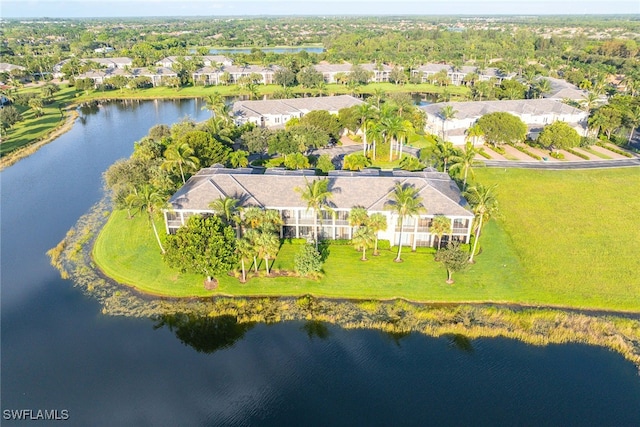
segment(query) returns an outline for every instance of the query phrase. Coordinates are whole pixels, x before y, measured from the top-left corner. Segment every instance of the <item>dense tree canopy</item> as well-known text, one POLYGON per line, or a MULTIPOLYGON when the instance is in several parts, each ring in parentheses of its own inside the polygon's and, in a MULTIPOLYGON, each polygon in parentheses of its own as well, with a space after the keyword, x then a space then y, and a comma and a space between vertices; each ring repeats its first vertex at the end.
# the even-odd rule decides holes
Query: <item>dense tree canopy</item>
POLYGON ((580 145, 581 137, 576 130, 566 123, 561 121, 557 121, 545 127, 538 137, 537 142, 544 147, 551 149, 565 149, 575 147, 580 145))
POLYGON ((224 225, 218 217, 213 215, 205 216, 194 215, 190 217, 186 225, 178 229, 175 235, 167 235, 166 246, 166 251, 164 258, 168 265, 181 271, 204 275, 209 278, 226 272, 232 269, 237 262, 237 256, 235 250, 236 233, 232 227, 224 225))
POLYGON ((482 129, 486 142, 493 145, 506 144, 513 144, 524 141, 527 133, 527 126, 521 119, 509 113, 503 112, 494 112, 482 116, 477 122, 478 126, 482 129))

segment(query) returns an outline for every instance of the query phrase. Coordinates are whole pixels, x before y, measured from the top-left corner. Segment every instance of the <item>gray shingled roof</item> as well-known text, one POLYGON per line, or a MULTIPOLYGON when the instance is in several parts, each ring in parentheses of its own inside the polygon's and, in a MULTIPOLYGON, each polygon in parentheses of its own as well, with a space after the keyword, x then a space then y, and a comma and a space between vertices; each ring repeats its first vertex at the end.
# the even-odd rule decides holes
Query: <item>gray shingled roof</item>
POLYGON ((583 111, 555 100, 545 99, 531 99, 529 100, 508 100, 486 101, 452 102, 436 103, 421 107, 420 108, 428 114, 436 116, 442 119, 441 111, 443 107, 450 105, 457 111, 454 118, 462 120, 472 118, 479 118, 486 114, 497 112, 508 112, 519 115, 540 115, 552 113, 559 114, 579 114, 583 111))
POLYGON ((317 110, 335 111, 363 103, 363 101, 348 95, 287 99, 275 100, 243 101, 236 101, 233 106, 233 115, 241 117, 259 117, 264 115, 293 114, 305 113, 317 110))
MULTIPOLYGON (((324 178, 298 175, 277 175, 253 173, 248 169, 240 170, 211 167, 202 170, 188 180, 186 184, 173 195, 170 202, 174 209, 205 211, 210 209, 208 204, 219 198, 228 196, 238 198, 243 206, 258 206, 268 208, 307 208, 306 204, 295 189, 304 187, 308 181, 324 178)), ((424 172, 410 173, 397 171, 399 173, 373 174, 367 174, 348 176, 329 176, 329 187, 333 194, 330 201, 334 208, 350 209, 356 206, 363 206, 371 211, 383 211, 396 183, 406 183, 417 188, 429 215, 443 215, 469 217, 473 216, 455 183, 446 174, 438 172, 424 172)))

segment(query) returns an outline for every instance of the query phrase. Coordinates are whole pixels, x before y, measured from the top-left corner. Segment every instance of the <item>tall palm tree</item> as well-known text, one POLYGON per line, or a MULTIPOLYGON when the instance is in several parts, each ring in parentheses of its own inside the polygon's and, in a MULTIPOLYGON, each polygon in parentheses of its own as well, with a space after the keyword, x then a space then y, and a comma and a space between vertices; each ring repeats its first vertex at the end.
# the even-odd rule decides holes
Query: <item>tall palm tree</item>
POLYGON ((375 233, 370 227, 366 226, 360 226, 355 232, 352 237, 352 243, 357 250, 362 250, 362 256, 361 260, 366 262, 366 249, 372 247, 374 243, 375 237, 375 233))
POLYGON ((438 249, 441 249, 442 236, 446 234, 451 234, 452 230, 451 220, 445 216, 441 215, 436 215, 433 219, 429 231, 430 233, 438 236, 438 249))
POLYGON ((321 221, 322 209, 329 211, 331 211, 329 203, 332 193, 329 187, 329 180, 325 178, 326 179, 317 179, 310 182, 306 181, 305 187, 296 187, 295 191, 299 193, 303 201, 307 202, 307 209, 313 211, 314 215, 314 237, 316 251, 318 248, 318 220, 319 216, 321 221))
POLYGON ((267 275, 271 274, 270 273, 269 260, 274 259, 278 252, 280 245, 280 241, 277 235, 271 232, 263 232, 259 234, 257 239, 258 251, 261 254, 265 261, 265 267, 267 275))
POLYGON ((165 160, 162 164, 161 167, 166 170, 172 170, 177 166, 179 170, 183 183, 186 183, 185 176, 185 169, 195 171, 199 166, 199 159, 194 155, 194 151, 187 142, 181 143, 177 143, 177 142, 168 146, 164 153, 165 160))
POLYGON ((551 91, 552 89, 551 84, 549 80, 544 78, 540 78, 537 82, 536 85, 536 89, 538 93, 538 97, 543 97, 543 95, 551 91))
POLYGON ((392 161, 393 159, 394 142, 398 140, 403 131, 402 119, 398 116, 394 114, 383 117, 380 123, 384 130, 385 139, 385 143, 389 143, 389 161, 392 161))
POLYGON ((150 185, 146 184, 139 191, 130 193, 127 197, 126 203, 134 209, 142 212, 146 212, 162 254, 166 253, 165 252, 156 227, 154 220, 156 216, 167 204, 166 200, 163 194, 150 185))
POLYGON ((448 141, 437 141, 435 148, 435 153, 443 163, 444 167, 443 170, 446 174, 448 171, 448 164, 451 158, 456 154, 456 150, 452 143, 448 141))
POLYGON ((373 114, 373 108, 370 104, 366 103, 362 103, 356 107, 356 111, 360 118, 360 128, 362 132, 363 136, 363 154, 366 155, 367 153, 367 127, 368 121, 372 118, 373 114))
POLYGON ((447 105, 443 107, 442 107, 440 111, 440 114, 442 118, 442 136, 443 140, 446 140, 445 123, 455 117, 458 111, 454 109, 452 105, 447 105))
POLYGON ((239 206, 240 201, 237 198, 226 196, 213 201, 209 205, 219 217, 228 225, 235 227, 238 239, 240 236, 240 229, 239 225, 240 221, 240 213, 241 209, 239 206))
POLYGON ((457 154, 450 158, 451 165, 449 168, 449 173, 454 173, 461 172, 463 175, 463 191, 466 187, 468 174, 471 173, 471 176, 474 177, 473 167, 481 165, 481 162, 474 160, 479 151, 474 147, 472 143, 467 142, 465 146, 464 150, 458 150, 457 154))
POLYGON ((466 139, 467 141, 471 140, 472 144, 475 146, 478 141, 479 138, 484 137, 484 132, 480 126, 476 123, 470 127, 465 131, 466 135, 466 139))
POLYGON ((403 225, 405 218, 414 216, 422 212, 426 212, 426 208, 422 205, 422 197, 418 195, 418 190, 415 186, 407 184, 396 183, 394 190, 391 194, 391 200, 385 203, 385 207, 392 210, 396 214, 398 215, 398 223, 400 230, 397 255, 394 262, 401 262, 401 253, 402 243, 403 225))
POLYGON ((211 112, 212 117, 217 116, 223 116, 223 113, 227 111, 226 103, 224 98, 221 94, 216 91, 209 95, 204 98, 206 104, 202 107, 203 111, 205 109, 212 111, 211 112))
POLYGON ((368 125, 367 129, 367 133, 368 139, 371 143, 371 151, 372 155, 371 156, 372 161, 375 161, 376 157, 376 148, 378 143, 382 143, 384 140, 384 127, 379 123, 373 123, 368 125))
POLYGON ((374 249, 373 255, 378 257, 378 234, 379 232, 387 229, 387 218, 385 214, 379 213, 373 213, 369 218, 367 223, 369 228, 371 228, 375 234, 374 249))
POLYGON ((475 221, 477 225, 475 229, 475 238, 473 248, 469 260, 472 264, 482 228, 485 222, 498 212, 498 202, 494 194, 495 185, 489 187, 478 184, 469 188, 464 194, 471 206, 475 215, 475 221))
POLYGON ((357 206, 351 209, 349 213, 349 225, 352 227, 360 227, 365 225, 368 223, 369 217, 368 213, 365 207, 357 206))
POLYGON ((245 259, 250 259, 253 255, 254 250, 250 240, 245 237, 237 240, 236 245, 236 252, 240 258, 242 277, 242 283, 246 282, 246 272, 245 259))

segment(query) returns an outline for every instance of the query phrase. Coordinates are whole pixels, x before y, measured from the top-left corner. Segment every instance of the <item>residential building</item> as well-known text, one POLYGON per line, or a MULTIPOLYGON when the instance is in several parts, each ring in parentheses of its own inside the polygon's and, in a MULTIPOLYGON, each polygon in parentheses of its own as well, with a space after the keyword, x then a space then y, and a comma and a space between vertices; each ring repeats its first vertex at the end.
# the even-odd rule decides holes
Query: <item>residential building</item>
POLYGON ((277 66, 270 66, 248 65, 244 66, 226 65, 218 66, 204 67, 197 70, 192 74, 193 79, 195 83, 205 85, 232 84, 236 83, 243 77, 247 77, 253 74, 260 75, 261 79, 259 83, 265 84, 272 84, 275 72, 281 67, 277 66), (223 75, 227 76, 226 82, 223 75))
POLYGON ((464 66, 458 67, 446 64, 439 64, 429 63, 419 66, 411 71, 412 76, 421 75, 423 83, 432 81, 434 76, 444 70, 451 84, 459 86, 465 83, 465 76, 476 74, 479 81, 486 81, 494 79, 496 84, 500 84, 504 79, 509 79, 514 77, 515 73, 508 74, 502 73, 498 68, 482 68, 474 66, 464 66))
MULTIPOLYGON (((352 71, 354 65, 350 63, 332 64, 325 62, 321 62, 312 66, 323 75, 324 81, 327 83, 338 83, 337 77, 342 74, 348 76, 352 71)), ((388 82, 390 73, 394 69, 388 65, 384 64, 367 63, 369 64, 359 64, 363 69, 371 73, 371 77, 368 82, 388 82)))
POLYGON ((142 76, 150 78, 153 86, 158 86, 162 85, 165 78, 170 77, 177 77, 177 73, 168 68, 160 67, 155 68, 131 68, 127 70, 119 68, 109 68, 102 70, 91 70, 78 76, 77 79, 91 78, 96 86, 104 84, 107 79, 116 76, 123 76, 127 78, 133 78, 142 76))
POLYGON ((231 66, 234 62, 229 58, 222 55, 206 55, 204 56, 169 56, 157 62, 156 65, 168 68, 174 68, 174 65, 182 60, 190 60, 194 59, 198 60, 202 62, 203 66, 208 67, 215 67, 219 64, 226 66, 231 66))
POLYGON ((234 103, 232 112, 235 122, 239 125, 249 122, 253 123, 261 127, 268 127, 283 126, 286 122, 292 118, 299 118, 311 111, 320 110, 324 110, 336 115, 340 109, 362 104, 363 101, 348 95, 340 95, 338 96, 316 97, 273 100, 247 101, 238 101, 234 103))
POLYGON ((133 63, 133 59, 126 57, 115 57, 111 58, 90 58, 82 59, 83 62, 95 62, 108 69, 123 69, 127 67, 132 67, 133 63))
POLYGON ((17 70, 20 71, 25 71, 26 69, 25 67, 8 63, 0 63, 0 73, 10 73, 17 70))
POLYGON ((529 100, 507 100, 485 101, 455 102, 436 103, 420 107, 426 114, 426 131, 443 137, 447 140, 457 145, 463 145, 465 141, 465 132, 470 127, 483 115, 496 112, 508 112, 520 118, 528 126, 528 137, 535 140, 545 125, 558 121, 563 121, 568 123, 582 135, 586 134, 588 113, 555 100, 547 99, 531 99, 529 100), (454 118, 447 120, 443 118, 442 109, 446 106, 451 106, 455 112, 454 118))
POLYGON ((560 101, 566 100, 566 99, 574 101, 583 101, 588 94, 588 92, 579 88, 573 84, 561 79, 549 77, 539 77, 549 81, 551 89, 551 91, 543 94, 543 98, 560 101))
POLYGON ((332 212, 322 210, 318 223, 320 239, 350 239, 354 230, 349 224, 349 211, 355 207, 365 207, 369 213, 382 213, 387 219, 387 229, 378 233, 379 238, 390 241, 392 245, 421 246, 435 246, 438 238, 430 232, 431 223, 435 215, 443 215, 450 219, 453 231, 442 239, 469 242, 474 216, 457 186, 447 174, 433 171, 420 172, 365 170, 361 172, 332 171, 327 178, 311 176, 315 171, 291 171, 267 169, 264 173, 251 168, 227 169, 218 164, 200 171, 189 179, 170 199, 171 209, 163 211, 167 233, 173 233, 193 215, 215 213, 209 206, 211 202, 221 198, 232 197, 239 200, 239 206, 244 208, 252 206, 278 211, 283 221, 279 234, 281 238, 311 238, 314 234, 314 212, 308 208, 296 188, 304 188, 307 183, 316 179, 328 179, 331 196, 329 200, 332 212), (401 234, 398 215, 388 208, 396 184, 409 185, 416 188, 425 210, 417 216, 404 218, 401 234))

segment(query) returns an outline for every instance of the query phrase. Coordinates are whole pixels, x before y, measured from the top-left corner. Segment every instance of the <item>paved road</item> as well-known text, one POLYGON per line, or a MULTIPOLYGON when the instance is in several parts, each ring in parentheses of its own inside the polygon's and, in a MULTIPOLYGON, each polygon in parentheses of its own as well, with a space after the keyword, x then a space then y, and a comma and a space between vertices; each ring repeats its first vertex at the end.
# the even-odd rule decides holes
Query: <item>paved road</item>
POLYGON ((519 168, 534 169, 557 170, 590 169, 610 168, 631 167, 636 167, 640 166, 640 158, 627 158, 629 159, 605 160, 573 161, 569 162, 552 162, 530 161, 493 160, 485 160, 484 164, 488 167, 519 168))

